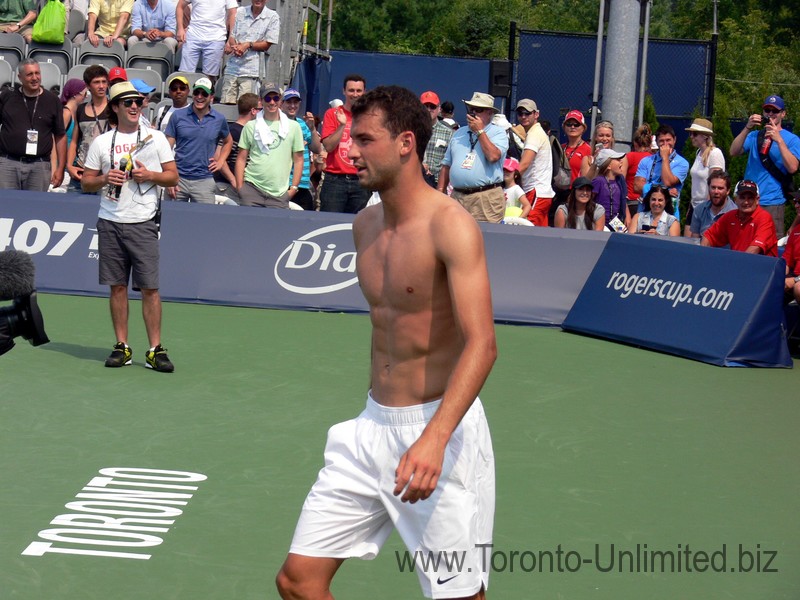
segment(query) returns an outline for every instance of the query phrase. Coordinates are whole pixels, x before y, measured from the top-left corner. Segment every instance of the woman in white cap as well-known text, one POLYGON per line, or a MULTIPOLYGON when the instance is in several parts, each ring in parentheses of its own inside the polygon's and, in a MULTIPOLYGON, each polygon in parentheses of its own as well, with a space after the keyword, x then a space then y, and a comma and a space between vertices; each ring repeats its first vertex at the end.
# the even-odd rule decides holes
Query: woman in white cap
POLYGON ((630 221, 630 215, 627 203, 627 186, 625 178, 626 168, 625 154, 611 149, 604 148, 597 153, 594 161, 599 174, 592 181, 592 185, 596 202, 605 209, 605 227, 611 231, 624 231, 630 221))
POLYGON ((699 118, 694 120, 691 126, 685 129, 690 133, 692 144, 697 150, 696 158, 690 170, 691 180, 691 205, 687 215, 684 236, 691 237, 690 227, 693 210, 708 199, 708 189, 707 180, 712 171, 719 170, 724 172, 726 165, 722 151, 714 145, 712 123, 705 119, 699 118))

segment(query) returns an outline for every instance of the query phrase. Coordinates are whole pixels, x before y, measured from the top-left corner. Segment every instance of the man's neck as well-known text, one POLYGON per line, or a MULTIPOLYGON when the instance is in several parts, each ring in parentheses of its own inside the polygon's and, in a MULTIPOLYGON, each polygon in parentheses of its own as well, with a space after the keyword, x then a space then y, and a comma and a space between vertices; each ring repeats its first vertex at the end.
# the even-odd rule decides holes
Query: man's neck
POLYGON ((157 7, 158 3, 159 0, 148 0, 148 5, 149 5, 151 9, 155 9, 157 7))
POLYGON ((136 133, 139 126, 138 121, 135 123, 124 123, 120 122, 117 127, 117 129, 120 133, 127 134, 136 133))
POLYGON ((34 92, 34 91, 27 90, 23 87, 24 88, 20 88, 20 89, 24 96, 33 98, 38 96, 39 95, 43 92, 43 88, 38 88, 38 90, 34 92))
POLYGON ((211 109, 209 105, 206 105, 203 109, 199 109, 195 106, 193 104, 192 109, 197 116, 201 118, 209 114, 211 109))
POLYGON ((263 10, 264 6, 257 8, 253 5, 251 3, 251 12, 254 17, 258 17, 261 13, 263 10))
POLYGON ((95 96, 93 95, 91 99, 91 104, 98 107, 101 106, 105 106, 107 99, 105 95, 101 96, 95 96))
POLYGON ((713 204, 713 201, 711 204, 710 210, 711 214, 715 216, 719 214, 727 202, 727 197, 726 199, 723 203, 718 206, 713 204))
POLYGON ((183 108, 187 106, 188 104, 188 100, 186 100, 181 104, 180 105, 174 101, 173 102, 173 107, 177 109, 183 108))
POLYGON ((273 113, 269 113, 265 111, 263 113, 264 120, 269 121, 278 121, 280 117, 279 114, 280 110, 273 113))

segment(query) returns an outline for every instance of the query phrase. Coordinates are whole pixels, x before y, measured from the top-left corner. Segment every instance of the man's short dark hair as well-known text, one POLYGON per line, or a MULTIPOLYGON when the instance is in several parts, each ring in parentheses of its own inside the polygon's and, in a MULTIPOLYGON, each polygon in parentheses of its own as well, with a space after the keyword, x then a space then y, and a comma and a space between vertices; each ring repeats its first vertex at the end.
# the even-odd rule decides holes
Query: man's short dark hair
POLYGON ((238 99, 237 104, 238 114, 241 116, 249 113, 252 109, 257 108, 260 100, 259 95, 252 93, 245 93, 238 99))
POLYGON ((102 77, 108 79, 108 71, 101 65, 91 65, 84 70, 83 79, 87 87, 95 78, 102 77))
POLYGON ((662 135, 669 135, 676 139, 675 129, 671 126, 666 124, 661 124, 656 131, 656 138, 662 135))
POLYGON ((731 175, 727 171, 717 170, 711 172, 707 179, 707 184, 710 186, 712 180, 717 179, 721 179, 725 181, 727 187, 730 191, 732 184, 731 175))
POLYGON ((344 77, 343 82, 343 89, 346 89, 348 81, 360 82, 364 82, 364 86, 366 89, 366 80, 361 74, 349 74, 344 77))
POLYGON ((441 104, 441 108, 442 112, 449 114, 453 113, 455 109, 454 104, 450 101, 446 101, 441 104))
POLYGON ((379 86, 360 97, 354 102, 351 113, 354 119, 374 109, 381 109, 384 114, 384 125, 394 138, 404 132, 409 131, 414 134, 416 142, 416 151, 421 163, 432 132, 432 124, 429 112, 420 101, 416 94, 405 88, 398 86, 379 86))

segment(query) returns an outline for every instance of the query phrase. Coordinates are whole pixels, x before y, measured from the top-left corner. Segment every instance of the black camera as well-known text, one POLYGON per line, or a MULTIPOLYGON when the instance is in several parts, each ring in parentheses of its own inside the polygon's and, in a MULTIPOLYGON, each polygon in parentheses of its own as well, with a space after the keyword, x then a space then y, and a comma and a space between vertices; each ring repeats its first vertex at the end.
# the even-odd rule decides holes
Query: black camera
POLYGON ((34 283, 34 263, 27 253, 14 250, 0 252, 0 300, 12 300, 11 306, 0 307, 0 356, 13 348, 15 337, 22 337, 35 346, 50 342, 44 330, 43 316, 38 304, 34 283))

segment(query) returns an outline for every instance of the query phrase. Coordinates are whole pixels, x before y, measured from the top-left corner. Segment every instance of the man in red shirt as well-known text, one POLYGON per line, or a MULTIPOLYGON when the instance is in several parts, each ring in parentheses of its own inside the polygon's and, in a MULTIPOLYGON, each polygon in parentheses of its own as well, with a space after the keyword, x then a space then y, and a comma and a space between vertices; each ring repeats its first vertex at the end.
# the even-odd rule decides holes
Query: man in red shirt
MULTIPOLYGON (((800 227, 794 227, 790 228, 790 233, 784 250, 783 257, 786 263, 786 273, 785 282, 786 302, 790 302, 793 298, 800 303, 800 227)), ((800 213, 800 194, 796 194, 794 200, 795 209, 800 213)))
POLYGON ((735 200, 739 210, 726 213, 713 225, 706 231, 701 240, 701 246, 721 247, 729 245, 732 250, 777 257, 777 239, 775 226, 770 214, 759 206, 759 191, 758 186, 754 181, 744 180, 738 183, 735 190, 735 200))
POLYGON ((320 211, 351 213, 357 213, 365 206, 369 198, 369 192, 360 186, 357 171, 348 153, 352 144, 350 130, 352 121, 351 108, 356 99, 364 94, 366 82, 363 76, 355 74, 345 75, 343 84, 344 104, 328 109, 323 118, 321 140, 327 154, 324 179, 320 193, 320 211))

